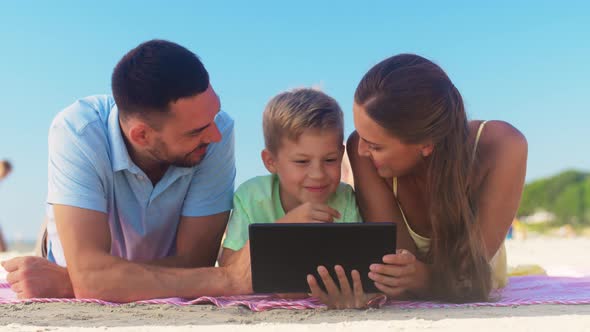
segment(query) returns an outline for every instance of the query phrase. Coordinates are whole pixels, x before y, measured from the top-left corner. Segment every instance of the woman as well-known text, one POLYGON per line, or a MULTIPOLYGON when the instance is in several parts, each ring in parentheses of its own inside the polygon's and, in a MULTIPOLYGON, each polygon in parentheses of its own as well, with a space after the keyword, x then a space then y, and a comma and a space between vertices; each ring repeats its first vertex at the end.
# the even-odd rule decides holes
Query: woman
MULTIPOLYGON (((412 297, 457 302, 486 301, 493 287, 502 287, 506 282, 506 262, 503 241, 519 205, 526 173, 527 143, 523 135, 508 123, 497 121, 468 121, 461 95, 443 70, 431 61, 416 55, 402 54, 387 59, 376 65, 363 77, 356 90, 353 110, 356 132, 349 137, 347 148, 353 172, 358 201, 364 220, 369 222, 396 221, 398 226, 398 247, 404 249, 383 258, 383 264, 371 265, 369 276, 383 293, 393 298, 412 297)), ((329 287, 333 292, 322 293, 313 281, 310 285, 313 294, 333 308, 362 306, 368 296, 357 290, 329 287)), ((332 285, 324 269, 322 279, 332 285)))

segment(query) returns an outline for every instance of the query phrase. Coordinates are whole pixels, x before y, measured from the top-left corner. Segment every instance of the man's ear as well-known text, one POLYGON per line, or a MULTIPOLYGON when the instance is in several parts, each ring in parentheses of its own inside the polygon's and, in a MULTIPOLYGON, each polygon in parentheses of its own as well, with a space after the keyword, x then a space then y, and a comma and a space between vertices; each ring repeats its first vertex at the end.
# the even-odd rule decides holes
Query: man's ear
POLYGON ((272 153, 267 149, 263 149, 261 153, 261 157, 265 167, 270 173, 274 174, 277 172, 276 165, 276 159, 273 153, 272 153))
POLYGON ((432 143, 428 143, 423 145, 422 145, 420 149, 423 158, 429 157, 432 153, 434 149, 434 144, 432 143))
POLYGON ((148 146, 149 144, 151 129, 145 123, 141 122, 136 122, 131 125, 129 132, 129 138, 132 144, 142 147, 148 146))

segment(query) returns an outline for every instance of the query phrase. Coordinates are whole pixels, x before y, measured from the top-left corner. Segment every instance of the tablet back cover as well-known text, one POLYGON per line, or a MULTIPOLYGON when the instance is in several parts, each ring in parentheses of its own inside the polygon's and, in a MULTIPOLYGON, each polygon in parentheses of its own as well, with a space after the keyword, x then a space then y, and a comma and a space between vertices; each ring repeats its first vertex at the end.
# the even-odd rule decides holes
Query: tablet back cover
POLYGON ((396 232, 395 223, 317 223, 299 224, 251 224, 249 228, 253 290, 257 293, 268 293, 309 292, 309 287, 306 281, 307 274, 313 274, 323 289, 323 285, 317 271, 317 266, 322 265, 328 268, 333 279, 337 282, 333 267, 338 264, 343 266, 352 285, 350 273, 354 268, 360 272, 364 292, 378 292, 373 283, 367 276, 370 264, 382 262, 382 257, 386 254, 395 253, 396 243, 396 232))

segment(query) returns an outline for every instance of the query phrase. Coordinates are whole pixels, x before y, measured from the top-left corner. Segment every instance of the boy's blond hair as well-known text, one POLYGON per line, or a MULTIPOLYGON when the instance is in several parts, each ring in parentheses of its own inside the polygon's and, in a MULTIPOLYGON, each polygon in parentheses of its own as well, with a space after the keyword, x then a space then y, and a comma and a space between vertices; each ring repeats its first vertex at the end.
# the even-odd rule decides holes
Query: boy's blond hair
POLYGON ((270 100, 265 109, 263 115, 263 128, 265 143, 265 147, 272 153, 277 153, 284 137, 294 141, 297 141, 302 133, 307 130, 312 129, 324 130, 326 129, 339 131, 342 142, 344 128, 343 113, 336 100, 322 92, 314 89, 305 88, 287 91, 279 94, 270 100))

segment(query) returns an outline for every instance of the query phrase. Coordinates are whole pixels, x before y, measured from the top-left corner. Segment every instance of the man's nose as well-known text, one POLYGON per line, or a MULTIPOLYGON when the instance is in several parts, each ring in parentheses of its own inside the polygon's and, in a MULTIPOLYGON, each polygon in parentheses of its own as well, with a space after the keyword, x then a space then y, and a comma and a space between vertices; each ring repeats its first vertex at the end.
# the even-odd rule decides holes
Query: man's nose
POLYGON ((214 122, 209 129, 208 133, 206 140, 209 143, 213 143, 221 141, 222 137, 221 133, 218 127, 214 122))

